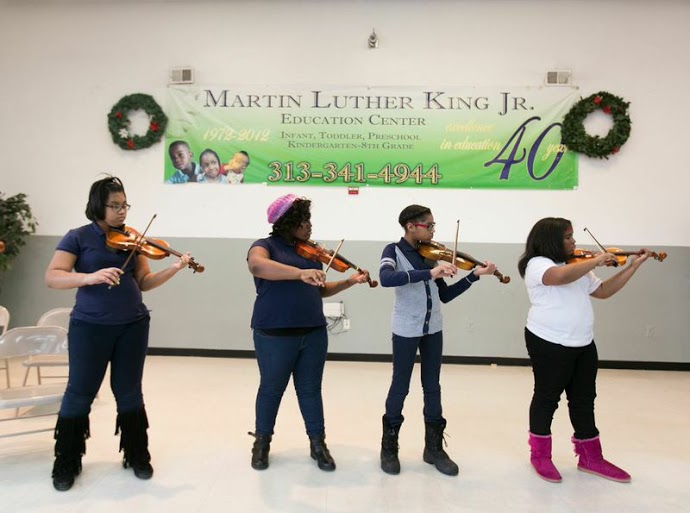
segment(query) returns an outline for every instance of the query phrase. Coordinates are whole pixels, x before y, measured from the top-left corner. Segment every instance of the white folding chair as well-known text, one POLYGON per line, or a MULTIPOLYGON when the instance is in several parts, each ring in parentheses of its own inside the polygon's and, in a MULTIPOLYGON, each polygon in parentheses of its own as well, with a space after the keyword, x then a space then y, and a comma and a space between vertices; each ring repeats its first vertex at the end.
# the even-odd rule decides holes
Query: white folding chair
MULTIPOLYGON (((0 335, 5 333, 8 329, 10 318, 10 314, 8 310, 4 307, 0 305, 0 335)), ((0 365, 4 365, 4 367, 0 367, 0 370, 4 368, 5 372, 6 380, 6 387, 10 388, 11 385, 10 380, 10 362, 8 358, 3 358, 5 359, 0 360, 0 365)))
MULTIPOLYGON (((0 336, 0 358, 8 359, 26 357, 42 354, 65 354, 67 350, 67 331, 61 327, 53 326, 40 327, 36 326, 12 328, 0 336)), ((1 422, 55 414, 56 410, 49 413, 33 411, 35 407, 50 405, 59 405, 64 394, 65 384, 54 384, 44 385, 37 385, 17 387, 0 390, 0 409, 16 409, 13 417, 0 419, 1 422), (22 408, 28 408, 24 413, 20 414, 22 408)), ((1 434, 0 437, 14 436, 20 434, 34 433, 52 430, 48 428, 20 431, 8 434, 1 434)))
POLYGON ((67 330, 69 329, 69 322, 72 309, 71 307, 61 307, 52 309, 44 313, 39 319, 36 325, 39 326, 59 326, 67 330))
MULTIPOLYGON (((53 375, 43 376, 41 372, 41 367, 67 367, 69 363, 67 354, 39 354, 30 356, 24 360, 23 364, 26 369, 23 384, 25 387, 28 380, 31 368, 35 368, 37 372, 37 378, 38 384, 42 384, 43 378, 65 378, 68 376, 62 375, 53 375)), ((68 330, 70 316, 73 308, 55 308, 48 311, 41 316, 37 322, 37 326, 58 326, 68 330)))

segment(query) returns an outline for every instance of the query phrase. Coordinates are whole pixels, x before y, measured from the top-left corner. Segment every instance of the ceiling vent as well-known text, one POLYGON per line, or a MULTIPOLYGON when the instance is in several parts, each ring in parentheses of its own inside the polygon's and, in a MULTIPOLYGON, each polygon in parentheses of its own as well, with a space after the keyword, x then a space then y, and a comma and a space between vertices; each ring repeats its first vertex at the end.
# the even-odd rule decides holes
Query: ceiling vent
POLYGON ((190 67, 182 67, 178 68, 174 68, 170 70, 170 84, 190 84, 194 83, 194 70, 190 67))
POLYGON ((548 71, 546 74, 546 85, 551 85, 564 86, 571 85, 572 73, 570 70, 556 70, 554 71, 548 71))

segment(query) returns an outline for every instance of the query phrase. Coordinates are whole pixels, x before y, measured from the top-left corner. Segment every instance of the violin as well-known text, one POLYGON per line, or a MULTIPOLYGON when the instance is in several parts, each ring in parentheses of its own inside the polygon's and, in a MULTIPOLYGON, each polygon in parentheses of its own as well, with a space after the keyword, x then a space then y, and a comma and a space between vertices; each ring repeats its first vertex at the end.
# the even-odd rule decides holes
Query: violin
MULTIPOLYGON (((456 252, 455 262, 453 262, 453 251, 441 244, 433 241, 427 242, 420 242, 417 247, 418 252, 425 258, 432 261, 437 261, 441 260, 451 263, 464 270, 471 270, 478 266, 486 268, 486 264, 463 252, 456 252)), ((506 284, 510 282, 510 277, 504 275, 496 269, 493 274, 497 277, 502 284, 506 284)))
MULTIPOLYGON (((343 272, 352 269, 361 273, 367 272, 354 264, 338 253, 334 256, 334 252, 311 240, 304 241, 298 240, 295 243, 295 249, 298 255, 309 260, 329 264, 331 268, 338 272, 343 272)), ((378 282, 368 277, 367 280, 371 288, 378 286, 378 282)))
MULTIPOLYGON (((613 247, 609 248, 606 248, 606 252, 616 256, 616 261, 609 264, 611 266, 625 265, 628 256, 636 255, 639 256, 643 254, 643 250, 633 251, 623 251, 618 248, 613 247)), ((566 261, 567 264, 578 263, 596 257, 598 253, 593 251, 580 249, 575 249, 573 253, 566 261)), ((654 259, 661 262, 667 257, 667 253, 663 252, 649 252, 649 256, 654 259)))
MULTIPOLYGON (((161 239, 155 239, 148 237, 142 237, 141 234, 131 227, 124 226, 119 228, 111 227, 106 235, 106 245, 115 249, 129 251, 135 251, 149 258, 156 260, 162 259, 172 254, 181 258, 183 254, 170 247, 168 243, 161 239)), ((187 265, 195 272, 203 272, 206 268, 196 262, 191 258, 187 265)))

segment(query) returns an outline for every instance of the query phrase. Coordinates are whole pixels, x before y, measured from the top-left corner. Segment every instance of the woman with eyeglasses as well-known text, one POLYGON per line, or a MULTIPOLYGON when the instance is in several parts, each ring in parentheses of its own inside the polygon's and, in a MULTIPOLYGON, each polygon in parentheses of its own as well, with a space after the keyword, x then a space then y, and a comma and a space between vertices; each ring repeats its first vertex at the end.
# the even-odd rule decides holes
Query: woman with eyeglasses
POLYGON ((328 345, 327 323, 323 313, 322 298, 332 296, 358 284, 367 282, 370 274, 364 270, 339 281, 327 282, 322 264, 304 257, 296 251, 295 242, 309 240, 312 229, 310 207, 312 201, 289 194, 277 199, 269 206, 267 212, 268 222, 273 225, 270 236, 256 241, 252 244, 247 257, 249 271, 253 275, 257 293, 251 321, 256 356, 260 374, 260 382, 255 405, 256 420, 252 452, 251 465, 255 470, 265 470, 269 465, 269 450, 280 403, 291 376, 293 380, 307 435, 310 441, 310 454, 322 471, 335 471, 335 463, 325 443, 325 427, 321 386, 328 345))
POLYGON ((45 273, 47 287, 58 289, 77 289, 76 298, 69 325, 69 377, 55 429, 55 459, 52 474, 54 488, 61 491, 69 490, 82 469, 81 460, 86 451, 85 441, 89 436, 89 415, 92 403, 102 383, 108 364, 110 364, 111 386, 117 405, 116 433, 121 433, 120 450, 124 451, 123 466, 132 468, 137 478, 149 479, 153 474, 148 447, 148 422, 142 394, 142 376, 148 344, 149 312, 142 300, 142 293, 164 284, 189 262, 189 255, 184 255, 163 271, 152 272, 145 256, 137 255, 127 261, 129 254, 106 246, 106 235, 110 227, 123 227, 129 208, 123 184, 118 178, 110 176, 92 183, 85 212, 91 223, 69 231, 59 243, 45 273))
POLYGON ((382 418, 383 432, 381 444, 380 461, 382 470, 389 474, 399 474, 398 437, 404 418, 402 414, 404 402, 408 392, 417 350, 421 359, 421 378, 423 391, 425 431, 424 461, 435 466, 441 473, 453 476, 458 474, 459 470, 443 448, 443 433, 447 423, 442 414, 440 376, 443 343, 442 322, 440 303, 447 303, 464 292, 483 275, 492 275, 496 268, 493 263, 487 261, 485 267, 479 266, 454 284, 448 285, 443 278, 453 278, 459 270, 455 265, 427 261, 417 250, 417 244, 430 242, 434 233, 436 223, 430 209, 420 205, 408 205, 399 215, 398 221, 404 231, 403 237, 396 243, 387 244, 382 253, 379 274, 382 287, 395 287, 395 299, 392 316, 392 340, 393 374, 385 405, 385 413, 382 418))

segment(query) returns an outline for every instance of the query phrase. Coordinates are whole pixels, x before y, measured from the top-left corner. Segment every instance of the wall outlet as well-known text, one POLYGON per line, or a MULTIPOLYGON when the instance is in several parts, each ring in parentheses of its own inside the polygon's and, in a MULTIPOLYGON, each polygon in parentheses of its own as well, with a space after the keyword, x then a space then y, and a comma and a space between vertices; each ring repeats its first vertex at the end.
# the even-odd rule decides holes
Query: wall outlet
POLYGON ((332 318, 336 319, 344 316, 344 302, 327 302, 323 304, 323 312, 325 317, 332 318))
POLYGON ((350 319, 343 319, 343 328, 344 330, 348 330, 351 328, 351 324, 350 319))

